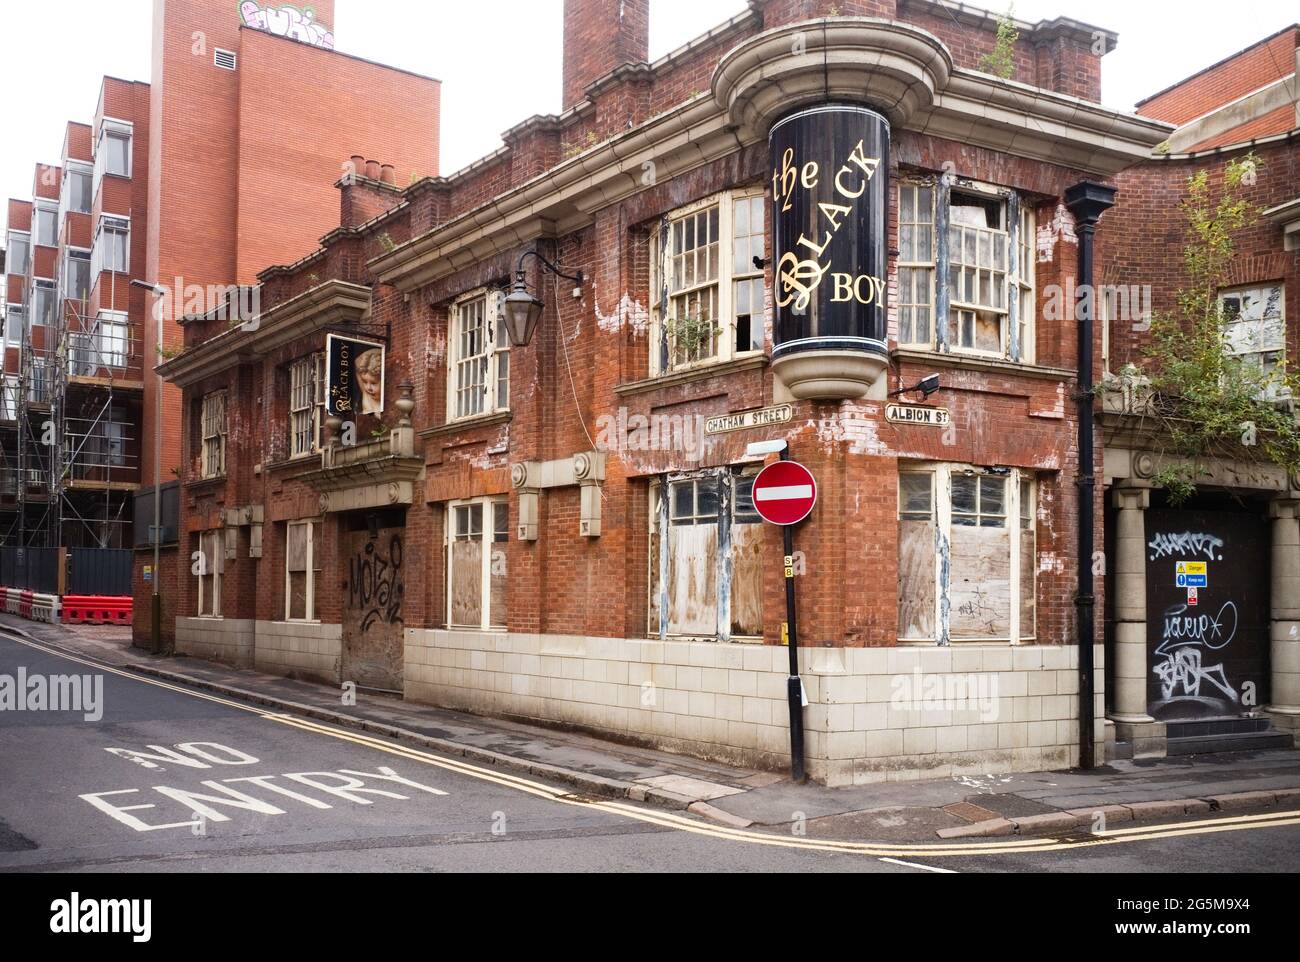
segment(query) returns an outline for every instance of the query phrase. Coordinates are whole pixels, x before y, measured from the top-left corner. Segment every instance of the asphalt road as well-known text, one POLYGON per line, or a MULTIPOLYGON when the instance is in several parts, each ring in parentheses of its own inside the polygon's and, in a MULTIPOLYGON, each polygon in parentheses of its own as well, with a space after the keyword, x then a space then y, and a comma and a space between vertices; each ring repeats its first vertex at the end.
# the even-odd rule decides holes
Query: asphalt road
POLYGON ((85 675, 102 685, 102 717, 87 719, 87 711, 0 710, 0 871, 209 872, 499 871, 920 872, 1294 871, 1300 863, 1300 816, 1280 824, 1276 810, 1263 825, 1237 816, 1165 829, 1147 828, 1117 842, 1037 840, 984 841, 959 848, 938 843, 914 847, 728 829, 691 816, 628 803, 576 798, 563 786, 476 765, 414 746, 281 714, 52 653, 0 635, 0 677, 85 675))

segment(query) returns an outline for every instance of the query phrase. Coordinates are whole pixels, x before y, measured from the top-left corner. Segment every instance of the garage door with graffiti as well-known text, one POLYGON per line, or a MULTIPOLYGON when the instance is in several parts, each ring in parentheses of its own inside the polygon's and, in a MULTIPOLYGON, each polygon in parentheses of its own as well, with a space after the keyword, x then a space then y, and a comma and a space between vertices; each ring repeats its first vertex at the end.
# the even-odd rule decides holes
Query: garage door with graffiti
POLYGON ((1267 703, 1269 628, 1269 522, 1257 512, 1155 509, 1146 511, 1146 560, 1148 619, 1148 712, 1160 722, 1242 716, 1267 703))

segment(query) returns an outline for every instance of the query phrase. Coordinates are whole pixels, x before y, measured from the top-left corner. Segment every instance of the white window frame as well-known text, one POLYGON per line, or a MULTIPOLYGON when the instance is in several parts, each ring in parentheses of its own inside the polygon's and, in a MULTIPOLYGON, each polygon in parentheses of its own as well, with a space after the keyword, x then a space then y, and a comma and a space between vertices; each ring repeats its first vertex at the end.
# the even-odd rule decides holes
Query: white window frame
MULTIPOLYGON (((1220 315, 1224 320, 1224 347, 1228 354, 1239 359, 1244 363, 1251 363, 1256 358, 1262 370, 1285 369, 1287 364, 1286 335, 1286 283, 1279 280, 1232 286, 1218 291, 1217 299, 1220 315), (1245 320, 1227 320, 1226 302, 1233 297, 1240 298, 1249 294, 1261 295, 1273 289, 1277 289, 1278 295, 1275 313, 1270 313, 1266 303, 1259 317, 1245 320), (1232 325, 1241 325, 1256 324, 1260 330, 1251 336, 1255 342, 1252 350, 1234 349, 1234 343, 1229 337, 1228 328, 1232 325), (1275 346, 1260 346, 1260 339, 1265 335, 1269 320, 1275 320, 1273 327, 1279 336, 1275 346), (1271 354, 1273 362, 1267 363, 1271 354)), ((1283 393, 1270 389, 1269 394, 1275 399, 1280 399, 1283 393)))
POLYGON ((289 364, 289 385, 290 458, 306 458, 318 453, 320 449, 324 404, 324 353, 314 353, 297 359, 289 364))
POLYGON ((30 231, 10 230, 7 234, 5 273, 14 276, 25 276, 31 264, 31 254, 32 240, 30 231), (16 265, 12 256, 15 244, 20 240, 24 243, 25 257, 21 270, 15 269, 16 265))
POLYGON ((767 348, 768 295, 764 270, 753 266, 752 256, 765 257, 768 215, 765 188, 754 187, 720 193, 673 211, 652 232, 650 243, 651 278, 650 341, 650 373, 652 377, 724 363, 737 358, 761 355, 767 348), (663 356, 665 322, 671 325, 678 301, 702 294, 713 289, 715 340, 713 352, 690 360, 674 362, 675 349, 669 336, 668 357, 663 356), (695 268, 693 281, 676 285, 678 259, 689 255, 676 249, 678 228, 717 207, 718 214, 717 237, 708 245, 691 247, 695 268), (738 288, 742 283, 751 286, 751 344, 757 339, 760 345, 747 350, 736 350, 738 288), (744 237, 748 244, 740 256, 749 256, 737 270, 737 204, 742 201, 763 215, 762 229, 756 234, 751 227, 744 237), (715 275, 699 281, 699 254, 714 243, 717 247, 715 275), (755 286, 761 289, 759 306, 753 311, 752 291, 755 286))
POLYGON ((987 644, 1019 645, 1036 642, 1039 615, 1037 566, 1039 541, 1037 520, 1038 482, 1035 472, 1021 469, 1007 469, 1006 473, 994 472, 974 465, 955 463, 900 462, 895 519, 901 519, 904 509, 902 498, 903 477, 909 475, 929 475, 931 479, 931 515, 944 543, 951 546, 953 525, 952 476, 969 472, 1001 478, 1007 481, 1003 515, 1009 530, 1009 557, 1010 609, 1008 616, 1008 637, 970 637, 954 638, 944 632, 943 608, 950 602, 949 582, 945 584, 945 577, 951 577, 950 563, 939 550, 935 552, 935 638, 903 638, 896 624, 897 644, 912 646, 987 644), (1021 556, 1020 533, 1027 526, 1034 531, 1033 565, 1034 624, 1027 627, 1021 624, 1021 582, 1024 560, 1021 556), (1022 501, 1027 496, 1029 500, 1027 515, 1022 501))
POLYGON ((132 176, 133 158, 133 123, 104 117, 96 140, 95 163, 95 184, 94 191, 98 192, 98 184, 104 175, 123 177, 128 179, 132 176), (124 138, 126 142, 125 159, 126 169, 122 171, 108 170, 109 153, 106 148, 109 137, 124 138))
POLYGON ((128 313, 116 311, 101 311, 95 320, 94 341, 100 365, 107 368, 124 369, 129 366, 131 354, 130 345, 131 341, 128 313))
POLYGON ((1019 360, 1023 363, 1033 364, 1036 359, 1037 323, 1036 232, 1036 210, 1022 195, 1019 210, 1019 222, 1016 242, 1017 252, 1015 268, 1011 273, 1011 283, 1017 292, 1017 342, 1019 346, 1019 360))
POLYGON ((130 272, 131 252, 130 246, 131 226, 130 219, 119 215, 102 214, 96 226, 91 255, 91 283, 93 288, 101 272, 108 271, 114 273, 126 274, 130 272), (120 244, 120 257, 117 251, 120 244))
POLYGON ((935 222, 936 185, 915 181, 901 181, 898 188, 898 206, 899 256, 897 260, 896 339, 900 346, 929 349, 935 344, 937 317, 935 295, 937 252, 935 222), (919 308, 929 310, 928 328, 924 339, 917 337, 918 323, 915 312, 919 308), (922 192, 929 193, 929 222, 918 217, 922 207, 922 192), (912 219, 904 219, 904 194, 911 196, 912 219), (923 234, 929 257, 917 256, 923 234), (915 239, 911 244, 903 244, 905 230, 909 230, 915 239), (909 308, 911 312, 906 332, 904 327, 903 312, 909 308), (928 297, 928 304, 921 301, 923 295, 928 297), (905 332, 914 335, 905 338, 905 332))
POLYGON ((221 390, 203 396, 200 417, 201 451, 201 477, 205 479, 221 477, 226 474, 225 460, 227 433, 227 391, 221 390))
POLYGON ((445 584, 445 622, 449 629, 463 630, 506 631, 506 624, 493 624, 491 618, 491 589, 493 554, 494 544, 509 544, 510 528, 508 514, 503 532, 498 531, 496 525, 496 505, 505 505, 508 513, 508 499, 502 495, 451 501, 447 506, 444 531, 445 584), (480 562, 480 624, 466 625, 454 622, 452 616, 453 557, 452 546, 454 542, 480 540, 482 547, 480 562), (478 506, 481 512, 480 530, 476 537, 463 537, 457 533, 457 510, 478 506), (504 540, 496 541, 497 533, 504 533, 504 540))
POLYGON ((93 206, 94 188, 94 174, 93 165, 71 160, 65 160, 63 177, 61 182, 60 199, 60 211, 65 212, 90 213, 93 206), (85 176, 87 183, 86 205, 84 210, 71 207, 71 185, 74 179, 73 174, 85 176))
POLYGON ((6 304, 4 331, 4 345, 13 346, 21 345, 26 335, 26 329, 28 313, 26 304, 10 302, 6 304))
MULTIPOLYGON (((1009 230, 954 224, 951 219, 952 202, 950 193, 948 225, 948 264, 939 266, 947 278, 955 268, 963 277, 969 272, 973 278, 972 288, 977 297, 970 300, 959 299, 958 294, 965 286, 960 279, 955 286, 949 282, 948 318, 943 321, 952 330, 951 323, 955 314, 958 342, 949 341, 948 346, 953 352, 990 357, 1006 358, 1011 352, 1010 325, 1013 321, 1009 308, 1011 281, 1010 261, 1011 251, 1011 235, 1009 230), (976 347, 974 333, 979 313, 995 314, 1002 318, 999 348, 995 351, 976 347), (975 260, 967 262, 964 256, 967 231, 975 236, 975 260), (981 278, 986 274, 990 275, 990 290, 994 296, 986 302, 979 296, 981 278), (968 315, 971 327, 973 342, 967 346, 960 343, 962 324, 968 315), (987 263, 980 252, 980 240, 986 234, 989 238, 989 259, 987 263), (997 250, 1002 251, 1001 270, 997 265, 997 250)), ((976 187, 959 189, 958 193, 984 195, 984 199, 1001 204, 1003 224, 1007 224, 1009 214, 1007 198, 976 187)))
POLYGON ((64 299, 76 301, 87 301, 93 284, 93 272, 91 268, 92 252, 81 248, 69 247, 65 249, 62 284, 62 295, 64 299), (84 263, 87 271, 85 298, 77 297, 75 291, 71 289, 73 272, 71 266, 74 261, 84 263))
POLYGON ((58 202, 38 201, 33 204, 31 240, 34 246, 57 247, 59 243, 59 229, 60 223, 58 202), (42 214, 47 215, 53 218, 53 239, 48 243, 41 239, 40 223, 42 214))
MULTIPOLYGON (((1011 213, 1013 192, 986 184, 963 181, 945 194, 936 183, 919 178, 899 180, 896 200, 899 220, 897 237, 900 255, 896 263, 895 339, 900 348, 946 352, 1026 364, 1035 364, 1037 331, 1036 216, 1033 204, 1024 194, 1019 195, 1019 213, 1015 221, 1015 255, 1013 259, 1011 213), (1002 308, 959 300, 949 276, 956 252, 952 234, 970 230, 995 235, 1003 251, 1002 308), (948 336, 950 320, 954 312, 972 313, 978 310, 996 313, 1002 317, 1001 350, 991 351, 956 343, 948 336), (903 221, 904 191, 911 191, 919 201, 919 189, 932 188, 931 233, 932 260, 904 259, 903 228, 927 226, 917 219, 903 221), (899 308, 918 304, 915 291, 903 292, 903 271, 930 271, 931 327, 929 340, 905 339, 899 308), (951 224, 951 193, 955 192, 1001 203, 1006 229, 999 231, 951 224), (948 263, 939 264, 939 229, 948 231, 948 263), (1017 357, 1013 352, 1011 324, 1016 324, 1017 357), (940 197, 948 196, 948 211, 940 212, 940 197), (949 314, 939 317, 939 300, 943 299, 949 314), (913 299, 904 300, 905 292, 913 299)), ((992 270, 996 259, 984 266, 980 261, 977 241, 977 263, 965 269, 992 270)))
POLYGON ((0 375, 0 420, 9 421, 16 421, 21 393, 19 376, 15 374, 0 375))
POLYGON ((315 595, 316 579, 315 575, 316 563, 315 533, 317 524, 321 526, 323 536, 323 520, 318 518, 296 520, 288 522, 285 527, 284 576, 284 621, 294 623, 319 623, 315 595), (296 618, 291 616, 292 597, 288 547, 291 529, 306 526, 306 559, 304 617, 296 618))
POLYGON ((221 609, 221 581, 224 564, 224 531, 220 529, 199 532, 200 573, 197 577, 197 617, 219 619, 223 617, 221 609), (211 577, 212 589, 209 597, 205 597, 204 577, 211 577), (212 571, 206 570, 210 562, 212 571), (212 561, 208 561, 210 551, 212 561))
POLYGON ((509 382, 510 344, 503 314, 504 295, 498 290, 479 289, 462 296, 453 303, 449 312, 448 365, 446 410, 448 423, 509 411, 509 382), (477 374, 482 381, 473 380, 477 374))
POLYGON ((58 288, 55 281, 38 277, 33 283, 31 309, 28 314, 29 326, 39 324, 48 328, 57 325, 59 320, 58 315, 61 304, 58 288), (43 319, 39 306, 42 293, 46 293, 53 303, 48 322, 43 319))

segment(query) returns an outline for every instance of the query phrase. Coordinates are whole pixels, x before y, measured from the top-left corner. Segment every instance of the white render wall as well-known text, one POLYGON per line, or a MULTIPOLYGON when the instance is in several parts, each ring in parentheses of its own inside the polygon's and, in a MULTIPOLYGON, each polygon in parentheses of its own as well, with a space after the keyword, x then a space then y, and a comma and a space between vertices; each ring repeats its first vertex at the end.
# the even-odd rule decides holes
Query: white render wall
MULTIPOLYGON (((775 646, 410 629, 405 632, 405 692, 408 699, 471 712, 574 726, 619 739, 745 766, 775 769, 788 768, 787 648, 775 646)), ((803 649, 800 666, 809 704, 805 712, 807 766, 814 777, 834 786, 972 773, 1050 770, 1077 764, 1077 651, 1071 646, 958 645, 946 648, 803 649), (954 675, 994 698, 980 707, 914 707, 898 703, 909 687, 954 675)), ((1096 694, 1096 739, 1104 739, 1103 694, 1096 694)), ((1102 678, 1102 646, 1097 646, 1097 678, 1102 678)))

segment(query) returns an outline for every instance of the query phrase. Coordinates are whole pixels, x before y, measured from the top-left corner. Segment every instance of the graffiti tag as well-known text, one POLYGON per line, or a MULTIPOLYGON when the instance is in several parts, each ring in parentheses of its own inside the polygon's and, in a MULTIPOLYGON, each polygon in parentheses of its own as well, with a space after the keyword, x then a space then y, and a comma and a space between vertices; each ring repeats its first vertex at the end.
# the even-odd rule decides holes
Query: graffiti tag
POLYGON ((1204 554, 1208 560, 1222 560, 1222 554, 1218 553, 1225 543, 1222 539, 1209 534, 1193 532, 1159 533, 1149 542, 1148 547, 1152 552, 1149 560, 1155 560, 1176 555, 1194 555, 1204 554))
POLYGON ((400 535, 393 535, 390 541, 388 556, 382 555, 374 541, 368 541, 363 551, 349 561, 348 592, 348 607, 366 609, 360 623, 361 632, 368 631, 376 622, 391 625, 402 624, 401 610, 404 588, 401 572, 403 560, 403 547, 400 535))
POLYGON ((1228 600, 1214 616, 1207 613, 1189 614, 1188 605, 1180 604, 1167 609, 1164 615, 1162 639, 1154 654, 1164 656, 1164 660, 1151 668, 1160 680, 1162 696, 1166 700, 1177 697, 1200 698, 1202 682, 1215 687, 1233 702, 1239 701, 1239 696, 1229 683, 1223 664, 1209 666, 1203 665, 1203 650, 1216 651, 1227 647, 1235 638, 1239 622, 1236 604, 1228 600))
POLYGON ((1196 648, 1181 648, 1169 653, 1165 661, 1155 666, 1153 670, 1161 680, 1162 698, 1181 697, 1200 697, 1201 682, 1208 682, 1235 703, 1239 700, 1238 694, 1229 684, 1222 664, 1209 667, 1202 666, 1202 652, 1196 648))
POLYGON ((301 10, 291 5, 273 6, 259 4, 256 0, 244 0, 240 6, 241 18, 246 26, 327 49, 334 49, 334 36, 327 25, 314 21, 315 15, 313 9, 307 8, 301 10))

